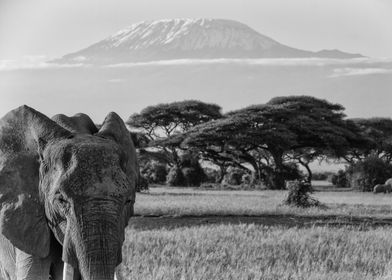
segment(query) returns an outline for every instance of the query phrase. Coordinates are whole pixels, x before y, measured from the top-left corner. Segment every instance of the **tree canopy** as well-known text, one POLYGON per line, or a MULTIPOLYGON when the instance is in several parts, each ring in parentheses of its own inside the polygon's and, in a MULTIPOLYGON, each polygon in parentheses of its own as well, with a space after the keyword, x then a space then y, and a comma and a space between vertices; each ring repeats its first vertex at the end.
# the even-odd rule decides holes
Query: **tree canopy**
POLYGON ((126 123, 133 129, 145 134, 149 140, 149 146, 156 150, 144 151, 144 155, 150 154, 157 160, 164 160, 170 164, 179 165, 178 149, 182 141, 181 135, 193 127, 208 121, 220 118, 222 116, 221 111, 221 107, 217 105, 194 100, 185 100, 185 101, 161 104, 145 107, 140 113, 131 115, 126 123))
MULTIPOLYGON (((199 149, 204 157, 217 161, 229 160, 235 164, 246 168, 244 163, 251 165, 256 173, 259 172, 259 176, 269 177, 272 188, 284 188, 284 181, 291 171, 288 163, 296 157, 288 157, 295 153, 297 159, 305 158, 311 152, 316 156, 327 153, 338 156, 343 154, 344 152, 358 136, 351 122, 344 119, 343 106, 309 96, 276 97, 265 104, 252 106, 226 114, 223 118, 197 126, 189 131, 183 145, 199 149)), ((301 160, 305 165, 309 163, 301 160)))
POLYGON ((358 129, 362 137, 362 142, 358 143, 358 145, 353 146, 349 149, 347 155, 343 158, 345 158, 347 162, 352 163, 362 160, 371 156, 380 158, 388 163, 392 163, 392 119, 388 118, 375 118, 367 118, 369 119, 361 118, 351 119, 358 129))
POLYGON ((221 118, 221 107, 217 105, 194 100, 187 100, 185 101, 177 102, 154 105, 155 106, 148 106, 139 113, 131 115, 128 120, 127 123, 130 127, 142 130, 151 140, 163 137, 167 137, 177 133, 181 133, 188 130, 194 126, 211 120, 221 118))

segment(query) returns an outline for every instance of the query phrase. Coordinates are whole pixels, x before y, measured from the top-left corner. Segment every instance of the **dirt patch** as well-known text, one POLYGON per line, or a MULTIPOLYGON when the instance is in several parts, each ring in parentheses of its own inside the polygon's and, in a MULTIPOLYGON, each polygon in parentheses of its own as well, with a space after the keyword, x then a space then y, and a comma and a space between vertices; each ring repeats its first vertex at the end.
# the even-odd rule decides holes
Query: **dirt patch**
POLYGON ((170 229, 180 227, 190 227, 213 224, 257 224, 271 226, 296 227, 329 226, 334 226, 338 227, 345 226, 353 226, 365 229, 371 228, 388 226, 392 226, 392 219, 385 219, 362 217, 332 216, 308 216, 286 215, 264 215, 260 216, 182 216, 178 217, 170 216, 136 216, 131 218, 129 225, 133 228, 139 230, 143 230, 160 229, 165 228, 170 229))

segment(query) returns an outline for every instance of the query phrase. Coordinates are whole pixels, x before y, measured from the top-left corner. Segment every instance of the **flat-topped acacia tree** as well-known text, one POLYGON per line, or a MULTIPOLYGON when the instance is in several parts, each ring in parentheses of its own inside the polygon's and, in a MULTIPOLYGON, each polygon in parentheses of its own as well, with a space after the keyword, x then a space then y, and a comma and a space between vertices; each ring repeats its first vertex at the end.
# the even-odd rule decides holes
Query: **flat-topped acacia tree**
POLYGON ((360 138, 356 127, 352 122, 345 119, 343 106, 309 96, 290 96, 288 97, 277 97, 265 104, 252 106, 228 113, 221 119, 215 120, 195 127, 189 131, 182 145, 198 149, 205 157, 214 160, 230 160, 237 165, 247 168, 251 166, 257 177, 265 179, 271 189, 283 189, 285 185, 285 180, 290 172, 288 163, 300 159, 302 164, 308 167, 310 154, 313 158, 323 155, 332 155, 338 157, 344 154, 350 146, 360 138))
POLYGON ((139 113, 131 115, 126 123, 133 129, 138 130, 145 134, 150 141, 149 146, 159 149, 148 153, 153 157, 155 153, 157 159, 161 161, 165 157, 170 165, 179 165, 178 149, 182 141, 182 137, 177 137, 188 131, 193 127, 212 120, 218 119, 222 117, 220 106, 195 100, 186 100, 181 102, 164 103, 146 107, 139 113))

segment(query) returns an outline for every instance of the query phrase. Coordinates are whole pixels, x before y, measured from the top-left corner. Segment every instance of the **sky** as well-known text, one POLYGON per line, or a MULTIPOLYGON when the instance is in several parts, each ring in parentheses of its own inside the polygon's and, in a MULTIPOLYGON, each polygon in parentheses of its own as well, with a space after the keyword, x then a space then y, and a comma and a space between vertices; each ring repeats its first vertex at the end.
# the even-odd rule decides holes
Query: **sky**
POLYGON ((224 111, 238 109, 245 106, 267 102, 271 98, 278 95, 312 95, 342 104, 346 107, 348 117, 392 116, 390 109, 392 102, 392 0, 386 0, 138 0, 0 0, 0 117, 12 109, 23 104, 29 105, 49 116, 59 113, 70 115, 80 112, 88 113, 96 122, 101 122, 109 111, 116 111, 125 119, 131 114, 156 103, 178 101, 184 99, 196 99, 221 105, 224 111), (358 53, 367 56, 369 60, 344 63, 340 61, 294 60, 288 61, 272 60, 208 63, 204 65, 193 61, 136 66, 100 69, 84 68, 60 68, 45 63, 48 59, 57 58, 84 48, 136 22, 147 20, 157 20, 166 18, 221 18, 239 21, 285 45, 306 50, 337 49, 351 53, 358 53))
POLYGON ((201 18, 223 18, 241 21, 263 34, 269 36, 282 43, 293 47, 310 50, 331 49, 335 48, 372 57, 392 57, 392 38, 391 34, 392 18, 392 1, 388 0, 229 0, 147 0, 140 1, 128 0, 33 0, 0 0, 0 60, 16 60, 29 56, 39 56, 58 57, 85 47, 135 22, 167 18, 201 18))

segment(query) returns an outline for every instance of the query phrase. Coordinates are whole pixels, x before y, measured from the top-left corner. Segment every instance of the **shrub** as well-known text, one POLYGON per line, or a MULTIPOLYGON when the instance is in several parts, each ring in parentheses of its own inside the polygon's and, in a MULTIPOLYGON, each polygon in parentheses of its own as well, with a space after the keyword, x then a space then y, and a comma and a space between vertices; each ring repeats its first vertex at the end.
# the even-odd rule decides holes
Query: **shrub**
POLYGON ((303 173, 299 170, 298 165, 297 165, 293 163, 288 163, 283 165, 281 169, 279 170, 274 169, 268 166, 264 167, 262 171, 263 173, 263 177, 262 179, 265 185, 268 189, 277 189, 282 186, 279 186, 278 182, 282 180, 285 181, 300 180, 304 177, 303 173))
POLYGON ((166 179, 166 183, 170 186, 184 186, 185 184, 185 179, 182 170, 176 166, 175 166, 171 168, 168 174, 166 179))
POLYGON ((149 184, 147 179, 142 175, 140 175, 139 178, 138 182, 136 186, 136 192, 146 191, 149 190, 149 184))
POLYGON ((205 177, 205 175, 201 167, 185 167, 187 168, 183 168, 182 171, 185 181, 185 185, 188 186, 200 186, 205 177))
POLYGON ((261 182, 257 182, 256 177, 255 179, 255 174, 253 174, 247 173, 243 175, 241 179, 241 186, 244 188, 256 188, 256 185, 261 182))
POLYGON ((340 188, 344 188, 349 187, 349 183, 347 179, 346 173, 344 170, 340 170, 336 173, 338 174, 333 174, 331 178, 331 182, 335 187, 340 188))
POLYGON ((283 203, 287 205, 305 208, 310 207, 317 207, 324 206, 319 201, 314 198, 313 198, 309 195, 314 192, 313 191, 311 184, 307 182, 301 181, 294 181, 288 185, 288 190, 289 190, 287 198, 285 199, 283 203))
POLYGON ((217 183, 205 182, 206 183, 202 183, 200 186, 200 188, 205 189, 220 189, 221 187, 221 185, 217 183))
POLYGON ((141 169, 141 172, 150 183, 154 183, 159 184, 165 183, 167 175, 168 174, 166 165, 162 163, 155 161, 150 161, 144 165, 141 169))
POLYGON ((331 172, 315 172, 314 174, 313 172, 312 179, 315 180, 319 180, 323 181, 328 180, 331 175, 335 175, 331 172))
POLYGON ((219 181, 220 174, 218 170, 211 168, 207 167, 202 170, 204 170, 205 178, 205 182, 210 183, 218 183, 219 181))
POLYGON ((242 177, 246 174, 247 174, 245 170, 235 167, 229 167, 227 171, 227 173, 224 177, 222 183, 223 185, 227 184, 228 185, 240 185, 242 182, 242 177))
POLYGON ((180 163, 181 169, 184 179, 184 185, 189 186, 199 186, 202 182, 206 180, 206 176, 203 169, 200 164, 199 161, 198 155, 194 153, 189 152, 183 153, 180 158, 180 163))
POLYGON ((347 169, 346 174, 350 187, 357 189, 361 191, 372 191, 374 186, 377 184, 383 184, 387 179, 392 177, 392 165, 375 156, 372 156, 367 158, 352 165, 347 169))

